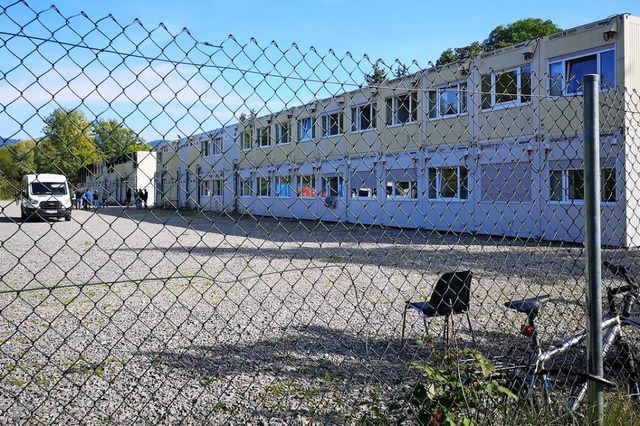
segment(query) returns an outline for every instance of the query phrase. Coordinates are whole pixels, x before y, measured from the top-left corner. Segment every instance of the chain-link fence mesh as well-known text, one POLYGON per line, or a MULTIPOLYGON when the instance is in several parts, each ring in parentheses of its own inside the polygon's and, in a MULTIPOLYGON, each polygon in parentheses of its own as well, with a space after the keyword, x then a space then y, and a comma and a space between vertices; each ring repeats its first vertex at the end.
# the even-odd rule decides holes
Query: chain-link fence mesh
POLYGON ((540 313, 538 333, 546 346, 585 329, 585 302, 581 74, 594 71, 603 77, 600 104, 604 259, 629 266, 636 264, 638 241, 638 93, 626 88, 625 49, 631 42, 619 25, 617 37, 601 42, 601 26, 591 26, 517 45, 448 66, 393 64, 254 41, 243 43, 231 37, 216 45, 195 40, 186 29, 176 36, 161 25, 150 29, 137 20, 124 26, 112 17, 62 16, 55 7, 39 12, 20 2, 0 8, 0 132, 4 138, 0 150, 2 206, 0 224, 0 424, 333 424, 430 424, 467 417, 480 424, 509 423, 511 400, 473 380, 481 365, 467 361, 476 351, 492 359, 527 341, 519 334, 524 315, 506 308, 503 302, 546 294, 559 296, 540 313), (442 315, 424 320, 405 301, 428 301, 441 274, 471 270, 469 321, 456 313, 446 334, 442 315), (68 177, 68 194, 63 183, 50 173, 68 177), (457 360, 451 369, 446 353, 453 353, 457 360))

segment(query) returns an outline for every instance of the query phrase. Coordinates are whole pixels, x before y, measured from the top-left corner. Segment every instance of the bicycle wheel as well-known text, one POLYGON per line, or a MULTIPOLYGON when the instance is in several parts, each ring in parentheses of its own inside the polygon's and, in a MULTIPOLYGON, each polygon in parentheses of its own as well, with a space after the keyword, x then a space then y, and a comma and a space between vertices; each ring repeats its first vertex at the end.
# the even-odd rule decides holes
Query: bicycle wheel
POLYGON ((616 392, 622 396, 626 396, 636 400, 640 400, 640 328, 630 325, 625 325, 615 343, 615 348, 605 359, 605 372, 611 380, 617 384, 616 392))
POLYGON ((531 370, 528 365, 517 364, 506 361, 496 363, 496 372, 492 375, 492 379, 497 381, 500 385, 508 389, 516 398, 505 398, 503 402, 504 414, 507 418, 517 419, 518 423, 527 424, 533 423, 546 413, 550 413, 550 399, 548 378, 544 377, 532 375, 531 370))

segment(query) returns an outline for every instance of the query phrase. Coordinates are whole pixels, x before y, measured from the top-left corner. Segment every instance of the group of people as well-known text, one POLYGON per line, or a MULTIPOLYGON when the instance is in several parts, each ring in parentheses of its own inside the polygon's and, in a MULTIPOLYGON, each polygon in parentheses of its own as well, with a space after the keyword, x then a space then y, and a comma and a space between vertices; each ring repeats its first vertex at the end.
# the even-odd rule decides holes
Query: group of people
MULTIPOLYGON (((91 191, 91 189, 82 190, 80 187, 75 190, 75 208, 76 210, 80 209, 87 210, 91 207, 97 208, 100 207, 100 196, 98 191, 91 191)), ((103 202, 106 202, 106 195, 107 194, 103 193, 103 202)))
MULTIPOLYGON (((97 190, 95 192, 90 189, 83 190, 82 188, 76 188, 75 193, 75 209, 89 210, 91 207, 98 208, 101 206, 100 195, 97 190)), ((127 188, 125 195, 126 197, 126 205, 127 209, 132 203, 132 198, 137 210, 138 209, 148 209, 148 191, 145 189, 139 189, 133 192, 131 188, 127 188)), ((105 192, 102 193, 102 205, 106 205, 108 194, 105 192)))
POLYGON ((137 210, 142 208, 147 209, 148 207, 148 191, 145 189, 139 189, 136 191, 132 191, 131 188, 127 188, 126 195, 126 203, 127 209, 131 204, 132 196, 135 196, 134 202, 137 210))

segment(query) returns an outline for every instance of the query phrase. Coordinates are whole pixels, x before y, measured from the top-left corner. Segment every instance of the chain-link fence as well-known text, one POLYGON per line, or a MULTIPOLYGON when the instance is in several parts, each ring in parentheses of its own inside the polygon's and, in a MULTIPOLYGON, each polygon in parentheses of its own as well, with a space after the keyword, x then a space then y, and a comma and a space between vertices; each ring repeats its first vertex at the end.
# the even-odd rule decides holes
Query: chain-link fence
MULTIPOLYGON (((603 258, 629 267, 636 263, 638 243, 638 103, 630 55, 634 22, 625 15, 444 66, 379 62, 354 57, 228 38, 218 45, 193 39, 187 29, 175 36, 162 25, 150 29, 138 21, 123 25, 111 17, 63 16, 53 7, 39 12, 20 2, 0 8, 0 133, 4 138, 0 150, 0 283, 0 424, 436 424, 468 418, 479 424, 548 421, 543 411, 512 417, 513 398, 482 381, 482 362, 468 362, 478 352, 491 361, 528 341, 520 333, 525 317, 503 303, 549 293, 557 297, 541 310, 537 332, 545 346, 585 329, 582 74, 600 73, 601 194, 603 258), (429 301, 440 276, 471 270, 469 316, 425 310, 427 322, 405 303, 429 301), (455 354, 453 366, 444 354, 455 354)), ((604 273, 605 286, 615 281, 604 273)))

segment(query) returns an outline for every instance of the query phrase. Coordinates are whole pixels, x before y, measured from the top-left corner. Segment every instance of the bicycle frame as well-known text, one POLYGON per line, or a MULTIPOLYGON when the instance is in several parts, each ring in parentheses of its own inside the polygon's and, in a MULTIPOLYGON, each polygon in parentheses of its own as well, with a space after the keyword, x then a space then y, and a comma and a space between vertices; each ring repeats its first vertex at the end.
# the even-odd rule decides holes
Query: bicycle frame
MULTIPOLYGON (((586 333, 582 333, 574 335, 545 350, 542 349, 536 332, 532 337, 533 345, 532 352, 529 354, 527 364, 528 371, 525 379, 525 383, 527 390, 526 397, 534 408, 536 403, 535 399, 536 384, 541 383, 545 403, 550 405, 551 401, 549 390, 549 385, 548 370, 545 368, 548 362, 574 348, 581 344, 586 338, 586 333)), ((602 324, 603 336, 603 357, 607 354, 621 333, 622 329, 622 322, 620 317, 616 316, 605 320, 602 324)), ((580 395, 576 398, 572 398, 567 402, 567 410, 575 410, 580 402, 586 394, 586 381, 584 384, 584 390, 580 389, 580 395)), ((530 325, 534 326, 534 318, 530 317, 530 325)), ((610 383, 601 378, 602 382, 610 383)))
MULTIPOLYGON (((528 319, 527 325, 523 326, 522 334, 531 338, 532 346, 527 355, 525 364, 517 367, 526 369, 526 375, 523 383, 526 388, 526 397, 532 407, 536 408, 537 389, 540 384, 545 405, 551 404, 548 363, 557 357, 580 345, 587 337, 587 333, 579 333, 564 339, 556 345, 543 350, 538 336, 535 321, 541 307, 549 301, 562 299, 546 295, 528 299, 506 302, 505 306, 527 314, 528 319)), ((615 288, 609 288, 607 292, 609 313, 602 323, 603 338, 602 353, 604 359, 614 345, 618 345, 625 355, 625 368, 630 371, 630 383, 632 387, 632 395, 640 400, 640 373, 635 365, 635 357, 629 349, 629 345, 621 339, 623 335, 623 326, 630 326, 640 329, 640 319, 629 318, 631 310, 638 297, 638 287, 628 275, 626 268, 613 265, 605 261, 605 266, 616 275, 622 277, 626 281, 627 285, 615 288), (625 293, 625 303, 621 315, 616 312, 614 295, 625 293)), ((587 379, 573 388, 572 396, 567 400, 566 409, 570 411, 576 410, 587 394, 587 382, 591 379, 607 385, 616 385, 601 377, 597 377, 584 373, 573 371, 572 374, 587 379)))

